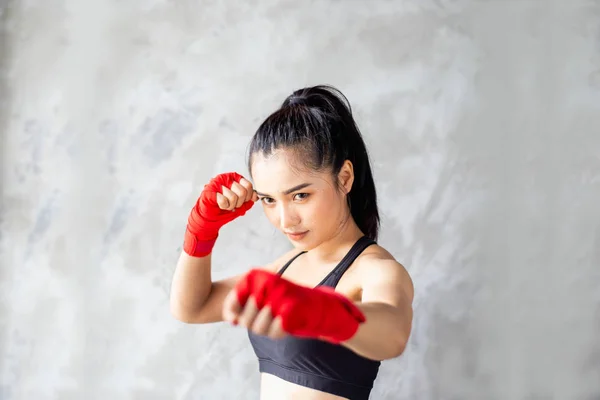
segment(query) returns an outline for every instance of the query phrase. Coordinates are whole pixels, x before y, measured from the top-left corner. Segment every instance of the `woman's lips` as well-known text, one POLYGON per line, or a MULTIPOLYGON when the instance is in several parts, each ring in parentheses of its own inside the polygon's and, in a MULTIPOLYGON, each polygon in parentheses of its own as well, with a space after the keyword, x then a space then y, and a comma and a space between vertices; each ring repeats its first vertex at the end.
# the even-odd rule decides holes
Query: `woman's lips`
POLYGON ((294 233, 290 233, 286 232, 286 235, 292 240, 297 241, 302 239, 308 232, 309 231, 305 231, 305 232, 294 233))

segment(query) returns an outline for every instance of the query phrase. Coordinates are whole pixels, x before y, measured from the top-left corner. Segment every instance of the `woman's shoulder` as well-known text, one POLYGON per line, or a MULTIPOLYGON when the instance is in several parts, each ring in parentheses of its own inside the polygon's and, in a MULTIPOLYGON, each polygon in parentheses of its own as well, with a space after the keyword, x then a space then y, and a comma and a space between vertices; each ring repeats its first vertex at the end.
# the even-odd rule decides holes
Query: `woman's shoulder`
POLYGON ((378 244, 373 244, 369 246, 358 256, 356 260, 358 264, 379 265, 383 264, 396 263, 400 264, 392 254, 385 248, 378 244))
POLYGON ((278 258, 272 262, 262 267, 264 269, 274 273, 278 272, 288 261, 300 253, 302 252, 297 249, 293 248, 282 255, 278 258))
POLYGON ((409 273, 402 263, 397 260, 388 250, 378 244, 374 244, 366 248, 355 261, 355 265, 356 275, 362 284, 377 284, 383 282, 395 282, 403 286, 411 292, 413 287, 412 280, 409 273))

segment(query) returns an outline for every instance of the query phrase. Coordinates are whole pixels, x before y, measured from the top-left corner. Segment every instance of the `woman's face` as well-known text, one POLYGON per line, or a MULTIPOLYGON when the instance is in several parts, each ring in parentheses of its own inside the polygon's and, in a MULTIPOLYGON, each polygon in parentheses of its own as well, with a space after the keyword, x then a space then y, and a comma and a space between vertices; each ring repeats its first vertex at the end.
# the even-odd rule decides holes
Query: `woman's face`
POLYGON ((286 234, 295 247, 302 250, 309 250, 337 235, 349 213, 343 186, 341 190, 336 186, 330 171, 318 172, 303 167, 301 159, 291 150, 279 150, 267 157, 260 153, 254 154, 252 162, 252 175, 255 189, 267 217, 272 224, 286 234))

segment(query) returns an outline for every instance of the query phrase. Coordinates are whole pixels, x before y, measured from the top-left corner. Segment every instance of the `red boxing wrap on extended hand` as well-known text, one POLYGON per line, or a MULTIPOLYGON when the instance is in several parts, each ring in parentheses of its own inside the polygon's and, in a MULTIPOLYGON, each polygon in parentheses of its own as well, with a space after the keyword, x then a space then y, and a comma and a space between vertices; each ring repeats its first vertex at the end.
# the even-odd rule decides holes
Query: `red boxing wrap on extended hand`
POLYGON ((220 209, 217 203, 217 193, 222 193, 222 186, 230 188, 234 182, 240 182, 243 176, 233 172, 218 175, 205 185, 203 190, 195 205, 192 209, 189 216, 185 234, 183 250, 189 255, 199 257, 206 256, 211 252, 219 233, 219 229, 224 225, 238 217, 244 215, 255 203, 251 200, 244 202, 241 207, 232 211, 220 209))
POLYGON ((268 305, 274 318, 280 316, 283 330, 290 334, 301 337, 316 338, 338 344, 351 338, 357 331, 360 323, 365 322, 365 317, 358 307, 347 298, 328 287, 307 288, 293 283, 281 277, 280 275, 257 269, 253 269, 239 281, 236 287, 238 302, 243 306, 250 296, 254 297, 259 309, 268 305))

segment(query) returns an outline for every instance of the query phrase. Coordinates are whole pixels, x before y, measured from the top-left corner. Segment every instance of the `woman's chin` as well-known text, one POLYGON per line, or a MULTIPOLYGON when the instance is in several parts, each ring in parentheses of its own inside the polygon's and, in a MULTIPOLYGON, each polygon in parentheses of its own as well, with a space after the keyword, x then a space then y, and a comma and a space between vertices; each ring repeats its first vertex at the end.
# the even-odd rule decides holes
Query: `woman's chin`
POLYGON ((311 241, 311 232, 307 232, 306 234, 294 237, 289 235, 286 235, 295 249, 302 251, 308 251, 317 246, 312 239, 311 241))

